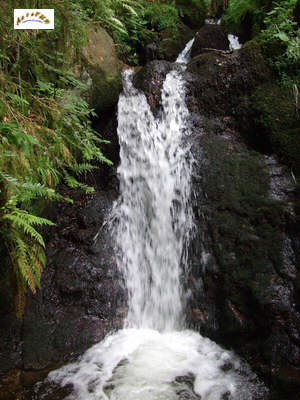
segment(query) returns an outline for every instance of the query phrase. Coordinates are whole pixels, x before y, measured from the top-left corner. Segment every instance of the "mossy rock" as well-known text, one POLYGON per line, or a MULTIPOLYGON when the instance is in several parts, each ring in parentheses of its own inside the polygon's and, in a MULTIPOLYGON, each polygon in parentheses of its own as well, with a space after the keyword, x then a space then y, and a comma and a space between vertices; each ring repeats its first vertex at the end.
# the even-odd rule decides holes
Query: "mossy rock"
POLYGON ((178 29, 175 31, 171 29, 167 29, 161 33, 161 40, 159 44, 159 48, 158 50, 159 54, 159 58, 169 61, 175 61, 178 55, 184 48, 188 41, 194 37, 194 31, 190 28, 183 24, 179 24, 178 29))
POLYGON ((119 62, 115 48, 115 44, 107 32, 101 27, 90 28, 88 32, 88 39, 86 45, 81 49, 80 61, 76 63, 71 71, 75 76, 79 80, 85 84, 81 87, 76 88, 67 92, 62 99, 62 103, 72 102, 72 96, 76 95, 85 99, 91 108, 95 109, 98 115, 99 115, 116 104, 122 87, 122 83, 119 62))
POLYGON ((221 50, 229 50, 229 42, 227 32, 222 26, 218 25, 209 24, 204 26, 197 32, 191 51, 191 57, 194 57, 200 54, 202 54, 212 49, 221 50))
POLYGON ((296 107, 295 100, 292 89, 284 88, 275 83, 267 83, 257 88, 254 92, 251 99, 253 104, 253 108, 256 114, 255 123, 261 130, 262 134, 267 135, 274 151, 281 156, 286 163, 292 167, 295 174, 300 174, 300 125, 299 121, 300 113, 300 106, 296 107))
POLYGON ((98 113, 112 106, 117 102, 121 87, 121 78, 118 58, 113 40, 103 28, 100 27, 96 28, 91 28, 89 31, 89 39, 82 51, 83 61, 83 73, 86 77, 86 81, 89 88, 85 95, 86 98, 89 104, 95 108, 98 113))
POLYGON ((192 0, 188 1, 184 0, 176 0, 175 3, 178 10, 180 16, 185 24, 193 28, 199 27, 203 25, 207 14, 207 8, 206 4, 204 0, 192 0))
POLYGON ((244 44, 240 51, 242 59, 243 65, 246 69, 248 64, 249 65, 248 69, 251 69, 251 73, 254 78, 259 82, 268 81, 271 79, 271 74, 266 62, 263 52, 262 48, 258 40, 254 39, 244 44))

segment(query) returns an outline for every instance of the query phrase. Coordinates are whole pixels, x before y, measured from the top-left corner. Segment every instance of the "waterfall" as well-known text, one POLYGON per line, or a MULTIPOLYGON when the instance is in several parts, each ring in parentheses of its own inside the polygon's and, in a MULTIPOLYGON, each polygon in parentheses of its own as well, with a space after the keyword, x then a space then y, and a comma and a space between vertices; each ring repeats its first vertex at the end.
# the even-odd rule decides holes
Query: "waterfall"
POLYGON ((239 41, 239 40, 238 36, 232 34, 228 34, 228 39, 230 44, 229 45, 229 49, 232 50, 236 50, 241 48, 242 46, 242 45, 239 41))
MULTIPOLYGON (((126 327, 151 328, 161 331, 178 329, 182 324, 182 296, 180 282, 181 267, 186 268, 186 259, 188 239, 192 224, 192 214, 189 200, 191 187, 191 165, 192 157, 183 139, 187 133, 186 126, 188 113, 184 101, 184 82, 179 71, 173 70, 166 77, 162 91, 162 113, 159 119, 154 118, 145 96, 134 88, 131 81, 132 74, 129 70, 124 73, 124 92, 120 97, 118 108, 118 133, 121 149, 120 153, 121 163, 118 171, 120 178, 121 204, 117 210, 119 222, 117 241, 123 250, 118 264, 124 273, 129 295, 129 311, 126 323, 126 327)), ((184 51, 178 58, 177 62, 184 64, 192 44, 192 40, 184 51)))
POLYGON ((118 128, 121 162, 118 171, 120 178, 120 198, 113 211, 114 219, 118 221, 116 240, 120 249, 118 260, 119 266, 123 272, 128 290, 128 314, 124 329, 110 335, 103 341, 90 348, 78 361, 50 373, 48 379, 62 385, 73 384, 73 393, 66 399, 73 400, 178 400, 182 399, 199 400, 254 400, 266 390, 246 365, 231 352, 223 349, 215 343, 195 332, 184 329, 181 275, 187 266, 187 248, 193 225, 192 211, 190 206, 191 180, 193 161, 188 144, 188 112, 185 102, 185 84, 183 76, 192 42, 190 42, 178 58, 176 66, 166 77, 162 91, 162 112, 158 117, 154 117, 144 94, 134 88, 132 84, 132 72, 124 71, 124 90, 120 98, 118 108, 118 128))

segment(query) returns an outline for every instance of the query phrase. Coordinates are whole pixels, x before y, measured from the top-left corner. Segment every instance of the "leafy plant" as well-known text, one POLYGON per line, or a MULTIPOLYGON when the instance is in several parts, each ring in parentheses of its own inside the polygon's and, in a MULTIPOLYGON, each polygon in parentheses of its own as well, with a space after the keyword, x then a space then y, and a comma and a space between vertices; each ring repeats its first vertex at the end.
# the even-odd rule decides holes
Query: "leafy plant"
POLYGON ((148 22, 152 28, 158 31, 161 31, 168 28, 176 28, 178 21, 178 11, 174 6, 166 4, 152 3, 147 8, 145 12, 145 17, 148 22))
MULTIPOLYGON (((11 9, 0 8, 0 25, 2 40, 0 44, 0 116, 0 244, 1 257, 9 259, 16 290, 15 300, 17 316, 21 317, 24 311, 26 286, 34 293, 40 286, 41 275, 46 260, 44 250, 45 245, 40 229, 45 226, 53 226, 52 222, 34 213, 33 205, 37 198, 42 198, 48 201, 72 201, 56 192, 57 184, 64 182, 73 188, 80 188, 89 193, 94 189, 80 180, 82 176, 96 167, 95 162, 111 163, 102 153, 99 146, 105 142, 91 126, 91 119, 95 114, 84 100, 77 96, 64 96, 69 88, 83 88, 84 84, 76 79, 69 71, 71 65, 77 57, 76 53, 85 42, 85 33, 88 27, 87 23, 82 23, 73 2, 66 0, 49 2, 48 6, 55 6, 56 14, 56 29, 45 34, 37 31, 15 31, 11 25, 6 23, 10 16, 11 9)), ((30 6, 39 7, 41 3, 37 0, 30 6)), ((21 6, 17 1, 15 7, 21 6)))
MULTIPOLYGON (((297 61, 300 57, 300 28, 297 28, 297 23, 293 21, 292 16, 293 10, 298 0, 283 0, 277 2, 275 7, 268 13, 264 20, 265 28, 262 33, 261 37, 264 45, 269 46, 276 46, 276 44, 283 47, 284 51, 284 56, 291 61, 297 61)), ((280 69, 280 60, 277 58, 277 65, 280 69)))

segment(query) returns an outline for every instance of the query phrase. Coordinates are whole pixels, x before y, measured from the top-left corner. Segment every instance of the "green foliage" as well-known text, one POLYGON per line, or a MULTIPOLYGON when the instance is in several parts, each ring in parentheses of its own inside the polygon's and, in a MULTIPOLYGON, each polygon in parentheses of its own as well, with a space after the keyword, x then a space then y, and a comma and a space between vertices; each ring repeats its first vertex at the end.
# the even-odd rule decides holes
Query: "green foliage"
POLYGON ((259 4, 259 0, 242 0, 244 1, 236 0, 230 0, 229 5, 223 18, 223 23, 226 25, 232 26, 240 24, 242 22, 246 15, 255 12, 258 8, 259 4))
POLYGON ((171 27, 177 33, 179 19, 177 10, 173 0, 162 1, 154 0, 94 0, 88 3, 84 0, 76 0, 74 8, 74 12, 84 20, 91 20, 94 22, 98 21, 103 27, 105 27, 112 36, 117 46, 119 56, 124 62, 135 65, 139 63, 138 55, 139 51, 148 43, 154 39, 156 33, 171 27))
POLYGON ((182 0, 174 0, 180 16, 184 22, 192 27, 200 27, 204 22, 205 18, 207 14, 207 0, 188 0, 190 1, 182 0))
POLYGON ((178 20, 178 11, 174 6, 166 4, 153 3, 148 6, 145 12, 145 17, 150 24, 152 28, 158 31, 161 31, 168 28, 176 28, 178 20))
POLYGON ((222 19, 222 23, 230 29, 238 32, 247 31, 252 37, 256 36, 263 48, 264 53, 268 59, 270 66, 280 73, 285 71, 294 72, 299 68, 300 52, 300 29, 296 21, 294 21, 295 15, 295 7, 297 4, 297 0, 246 0, 242 1, 236 0, 230 0, 229 5, 222 19))
POLYGON ((261 40, 265 48, 273 49, 274 55, 270 54, 272 59, 270 60, 275 67, 279 70, 284 69, 286 65, 300 60, 300 29, 297 25, 297 23, 293 21, 293 10, 298 0, 282 0, 277 2, 275 7, 268 13, 264 20, 265 28, 261 35, 261 40))
MULTIPOLYGON (((55 29, 51 31, 31 31, 13 30, 13 24, 8 23, 12 14, 12 8, 0 8, 0 29, 1 33, 0 54, 0 237, 0 251, 3 260, 7 255, 10 260, 16 289, 15 299, 17 316, 21 317, 24 311, 26 286, 34 293, 40 286, 40 279, 46 259, 44 251, 45 244, 40 229, 44 226, 53 226, 52 222, 35 214, 33 210, 36 199, 42 198, 48 201, 72 201, 63 197, 56 190, 58 183, 64 182, 73 188, 81 188, 90 194, 94 189, 81 182, 82 175, 96 167, 94 162, 111 163, 102 153, 99 147, 103 141, 97 132, 92 129, 91 120, 95 113, 81 97, 73 96, 63 101, 66 90, 73 88, 83 88, 84 84, 68 71, 78 57, 78 51, 85 42, 88 27, 87 22, 83 23, 75 1, 66 0, 42 2, 35 0, 29 6, 39 8, 55 8, 55 29)), ((16 1, 13 7, 22 8, 25 3, 16 1)))

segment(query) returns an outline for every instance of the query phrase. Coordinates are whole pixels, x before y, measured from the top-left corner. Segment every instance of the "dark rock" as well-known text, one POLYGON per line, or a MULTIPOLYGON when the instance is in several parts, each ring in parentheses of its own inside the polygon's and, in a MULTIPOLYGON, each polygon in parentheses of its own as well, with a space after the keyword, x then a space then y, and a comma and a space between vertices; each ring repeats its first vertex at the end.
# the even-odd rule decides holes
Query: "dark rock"
POLYGON ((175 35, 171 30, 166 30, 162 32, 160 36, 161 36, 160 40, 158 44, 158 48, 157 59, 161 59, 174 62, 179 54, 184 48, 187 42, 192 39, 195 35, 195 31, 183 24, 179 25, 178 31, 175 35))
POLYGON ((243 101, 237 109, 240 116, 240 123, 242 131, 252 145, 263 148, 268 144, 269 149, 277 153, 286 164, 290 165, 295 174, 300 174, 300 160, 299 156, 300 148, 300 125, 299 121, 300 115, 300 107, 295 104, 295 100, 292 94, 292 88, 285 88, 274 82, 266 82, 256 88, 248 98, 243 101))
POLYGON ((217 25, 209 24, 204 26, 197 32, 191 51, 191 56, 194 57, 204 53, 212 49, 221 50, 229 50, 229 42, 227 32, 223 26, 217 25))
POLYGON ((165 61, 159 60, 161 61, 156 60, 149 63, 139 71, 135 75, 133 79, 134 86, 144 92, 147 98, 149 104, 153 112, 157 114, 161 101, 161 92, 164 80, 167 74, 172 68, 172 63, 165 61))
POLYGON ((156 60, 164 60, 174 62, 179 54, 184 48, 187 42, 192 39, 195 35, 196 31, 190 28, 182 23, 179 23, 175 30, 174 27, 164 29, 164 30, 153 35, 153 42, 146 45, 140 52, 140 65, 144 65, 151 61, 156 60))
POLYGON ((146 63, 147 63, 151 61, 156 60, 160 58, 159 55, 159 50, 158 45, 154 42, 147 45, 146 44, 145 51, 145 59, 146 63))
POLYGON ((243 142, 243 137, 239 132, 240 122, 237 107, 242 96, 248 95, 270 75, 259 52, 254 51, 256 44, 252 43, 233 54, 206 53, 193 59, 189 66, 187 76, 187 105, 191 111, 190 130, 193 156, 196 160, 193 182, 193 207, 198 228, 190 245, 190 260, 191 270, 187 285, 191 291, 188 315, 190 326, 226 347, 233 349, 251 364, 252 368, 269 384, 273 392, 279 391, 283 398, 294 399, 293 395, 300 389, 299 371, 300 365, 300 314, 296 306, 297 290, 297 276, 299 269, 299 229, 294 229, 298 219, 293 209, 295 202, 295 186, 287 169, 271 158, 249 149, 243 142))
POLYGON ((186 75, 188 88, 187 99, 188 104, 191 111, 197 110, 201 110, 202 115, 226 116, 231 115, 235 115, 242 97, 251 92, 255 87, 261 83, 271 79, 270 73, 267 67, 258 45, 254 42, 244 46, 241 50, 233 52, 232 54, 221 53, 212 51, 195 57, 189 62, 186 75))

